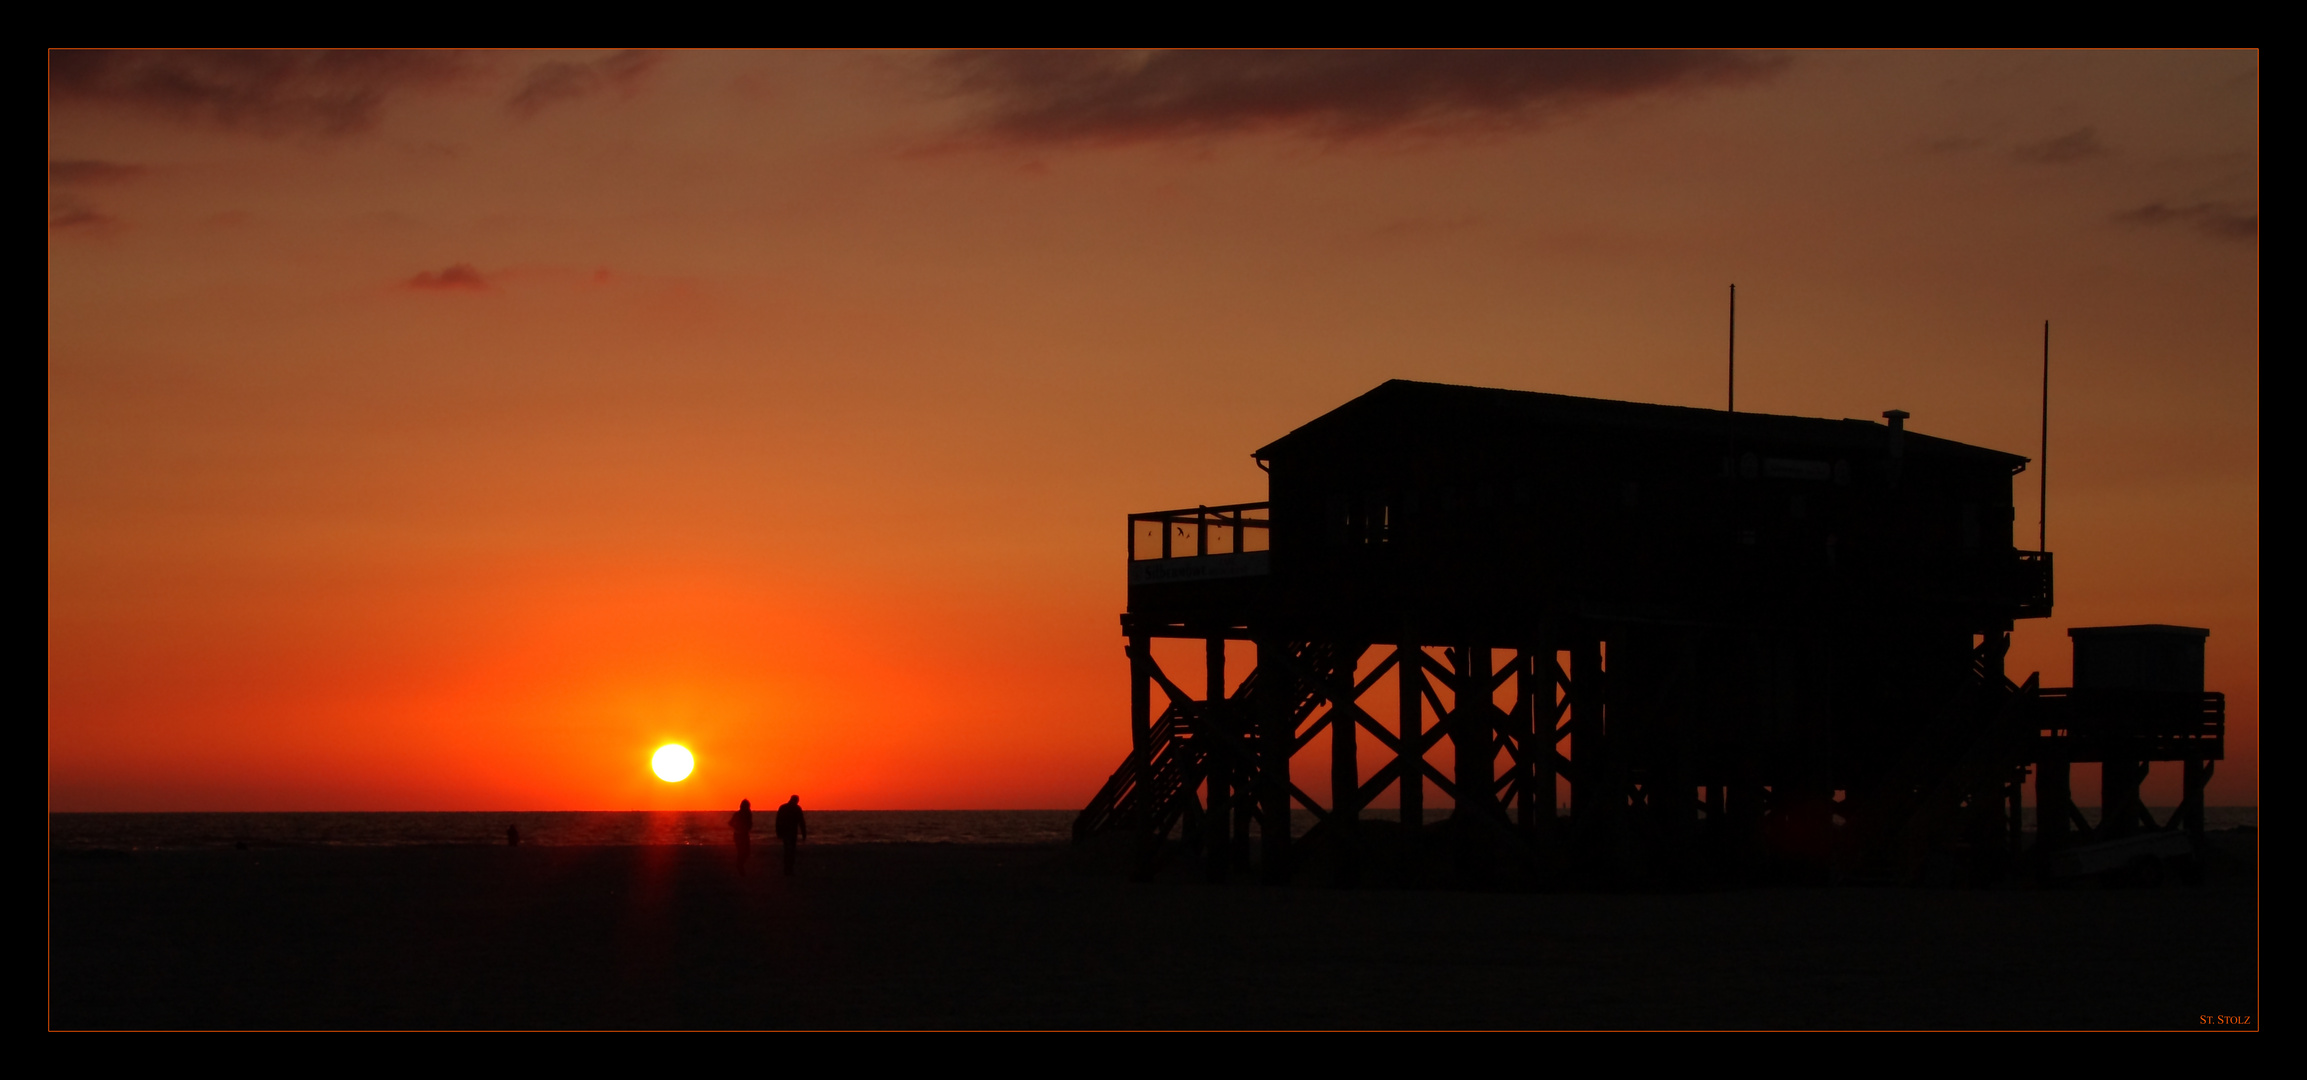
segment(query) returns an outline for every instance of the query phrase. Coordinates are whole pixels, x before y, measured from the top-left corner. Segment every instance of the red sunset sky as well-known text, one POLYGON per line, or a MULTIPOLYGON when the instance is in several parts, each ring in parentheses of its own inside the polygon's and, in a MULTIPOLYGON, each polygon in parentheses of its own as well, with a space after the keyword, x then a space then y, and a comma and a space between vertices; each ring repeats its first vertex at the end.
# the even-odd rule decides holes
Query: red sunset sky
MULTIPOLYGON (((1078 808, 1127 750, 1123 514, 1263 497, 1250 450, 1391 377, 1719 407, 1725 285, 1738 283, 1741 408, 1832 418, 1908 409, 1914 430, 2034 455, 2040 323, 2054 322, 2051 543, 2059 562, 2057 618, 2020 624, 2012 668, 2068 681, 2067 626, 2160 621, 2209 627, 2209 687, 2228 693, 2231 743, 2209 801, 2256 803, 2259 700, 2259 57, 2255 52, 1719 54, 50 53, 47 380, 48 785, 51 811, 699 808, 800 792, 817 808, 1078 808), (697 751, 697 776, 677 787, 649 777, 649 750, 672 739, 697 751)), ((2027 547, 2038 473, 2018 478, 2027 547)))

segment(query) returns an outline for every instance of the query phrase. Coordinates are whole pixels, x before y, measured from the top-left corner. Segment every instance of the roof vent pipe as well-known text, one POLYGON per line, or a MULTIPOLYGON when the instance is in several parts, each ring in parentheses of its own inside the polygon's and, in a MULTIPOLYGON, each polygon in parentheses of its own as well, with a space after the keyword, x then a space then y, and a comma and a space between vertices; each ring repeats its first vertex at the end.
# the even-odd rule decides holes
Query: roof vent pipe
MULTIPOLYGON (((1882 414, 1887 422, 1889 430, 1889 454, 1894 462, 1903 460, 1903 447, 1904 423, 1910 414, 1902 410, 1892 409, 1882 414)), ((1893 479, 1894 487, 1897 482, 1896 466, 1894 464, 1893 479)))

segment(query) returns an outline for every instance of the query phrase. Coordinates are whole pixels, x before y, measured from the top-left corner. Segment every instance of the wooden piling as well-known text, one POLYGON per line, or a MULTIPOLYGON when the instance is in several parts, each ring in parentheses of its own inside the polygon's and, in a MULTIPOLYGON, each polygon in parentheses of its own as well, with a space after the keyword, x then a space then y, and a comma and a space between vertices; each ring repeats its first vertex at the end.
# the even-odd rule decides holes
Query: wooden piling
MULTIPOLYGON (((1339 883, 1350 885, 1358 880, 1358 824, 1359 806, 1358 726, 1350 714, 1354 705, 1333 702, 1329 716, 1331 743, 1331 844, 1338 850, 1339 883)), ((1354 685, 1358 664, 1358 657, 1344 666, 1343 681, 1348 686, 1354 685)))
POLYGON ((1423 797, 1425 785, 1422 750, 1424 738, 1423 723, 1425 673, 1423 648, 1413 642, 1397 645, 1397 663, 1395 669, 1398 681, 1399 716, 1398 731, 1400 749, 1397 759, 1399 812, 1404 844, 1414 848, 1423 830, 1423 797))
MULTIPOLYGON (((1291 806, 1289 764, 1295 745, 1294 718, 1268 700, 1247 703, 1257 714, 1245 720, 1256 730, 1256 799, 1259 812, 1261 882, 1268 884, 1286 884, 1290 876, 1291 806)), ((1290 678, 1284 657, 1287 644, 1262 638, 1256 642, 1259 669, 1284 679, 1290 678)))
POLYGON ((1236 741, 1230 734, 1237 718, 1226 708, 1225 640, 1221 635, 1205 638, 1205 688, 1203 709, 1208 721, 1195 736, 1209 741, 1209 749, 1205 751, 1206 767, 1207 807, 1205 828, 1204 873, 1209 881, 1224 881, 1235 860, 1230 819, 1238 791, 1235 755, 1229 751, 1236 741))

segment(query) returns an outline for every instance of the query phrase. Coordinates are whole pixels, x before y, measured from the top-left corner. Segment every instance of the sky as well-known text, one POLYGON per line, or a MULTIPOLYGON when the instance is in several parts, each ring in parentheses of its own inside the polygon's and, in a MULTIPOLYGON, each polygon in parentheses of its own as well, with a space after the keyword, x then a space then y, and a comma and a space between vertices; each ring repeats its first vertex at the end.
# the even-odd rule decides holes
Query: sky
MULTIPOLYGON (((1719 408, 1728 285, 1737 284, 1741 409, 1863 419, 1904 408, 1913 430, 2036 456, 2042 323, 2053 324, 2049 545, 2057 554, 2057 616, 2019 624, 2010 667, 2069 681, 2067 627, 2152 622, 2209 627, 2208 687, 2227 693, 2231 740, 2209 801, 2256 804, 2259 697, 2259 56, 2254 52, 1711 53, 49 53, 47 302, 48 778, 51 811, 633 809, 717 806, 796 793, 822 808, 1079 808, 1128 750, 1124 515, 1264 496, 1250 451, 1391 377, 1719 408), (651 777, 648 755, 667 740, 693 748, 698 771, 678 786, 651 777)), ((2017 478, 2023 546, 2031 546, 2039 467, 2017 478)), ((2175 802, 2175 767, 2158 766, 2147 800, 2175 802)))

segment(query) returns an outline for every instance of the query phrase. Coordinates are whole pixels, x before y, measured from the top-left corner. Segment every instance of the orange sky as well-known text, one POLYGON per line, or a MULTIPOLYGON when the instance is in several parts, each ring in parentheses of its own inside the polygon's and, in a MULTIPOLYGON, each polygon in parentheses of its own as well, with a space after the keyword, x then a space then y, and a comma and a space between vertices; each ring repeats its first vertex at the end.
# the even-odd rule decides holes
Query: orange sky
POLYGON ((2039 324, 2055 323, 2051 546, 2058 552, 2058 618, 2020 624, 2013 667, 2068 681, 2067 626, 2153 621, 2210 626, 2210 685, 2229 694, 2230 749, 2210 801, 2255 804, 2259 666, 2259 97, 2257 53, 1562 55, 268 54, 51 54, 48 148, 48 779, 52 811, 703 807, 801 792, 814 807, 1079 807, 1126 751, 1122 515, 1263 496, 1249 450, 1392 376, 1712 407, 1720 404, 1724 285, 1739 283, 1740 407, 1834 418, 1908 409, 1916 430, 2033 455, 2039 324), (697 775, 677 787, 649 777, 648 751, 670 739, 697 751, 697 775))

